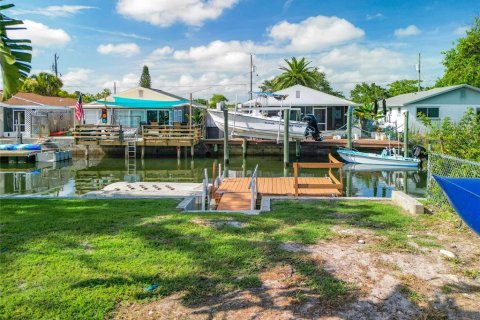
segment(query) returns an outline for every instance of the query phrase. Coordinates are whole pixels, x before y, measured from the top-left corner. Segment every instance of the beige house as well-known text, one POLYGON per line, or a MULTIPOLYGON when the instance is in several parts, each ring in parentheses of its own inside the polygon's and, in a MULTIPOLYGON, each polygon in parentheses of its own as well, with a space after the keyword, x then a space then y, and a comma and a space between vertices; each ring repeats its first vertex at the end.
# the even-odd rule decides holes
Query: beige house
MULTIPOLYGON (((171 125, 175 123, 187 124, 190 107, 190 101, 184 98, 162 90, 136 87, 131 89, 118 93, 112 95, 106 98, 104 103, 101 99, 91 103, 84 104, 85 120, 86 124, 102 124, 102 109, 107 111, 107 118, 103 123, 118 125, 134 128, 138 127, 142 124, 164 124, 171 125)), ((205 108, 205 107, 195 103, 191 103, 193 108, 205 108)))

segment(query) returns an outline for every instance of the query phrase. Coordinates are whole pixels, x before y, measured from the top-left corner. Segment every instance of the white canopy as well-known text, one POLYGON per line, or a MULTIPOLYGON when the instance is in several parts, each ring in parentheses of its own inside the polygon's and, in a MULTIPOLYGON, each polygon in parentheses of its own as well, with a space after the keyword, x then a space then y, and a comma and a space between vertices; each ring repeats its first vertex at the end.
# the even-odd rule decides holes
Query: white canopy
MULTIPOLYGON (((334 96, 323 92, 300 85, 294 85, 294 86, 275 92, 275 94, 284 95, 288 95, 286 99, 283 102, 284 107, 290 106, 294 107, 301 106, 358 106, 358 104, 351 101, 334 96)), ((281 106, 281 101, 269 95, 268 98, 260 98, 247 101, 243 103, 243 106, 254 106, 257 101, 264 106, 272 106, 277 107, 281 106)))

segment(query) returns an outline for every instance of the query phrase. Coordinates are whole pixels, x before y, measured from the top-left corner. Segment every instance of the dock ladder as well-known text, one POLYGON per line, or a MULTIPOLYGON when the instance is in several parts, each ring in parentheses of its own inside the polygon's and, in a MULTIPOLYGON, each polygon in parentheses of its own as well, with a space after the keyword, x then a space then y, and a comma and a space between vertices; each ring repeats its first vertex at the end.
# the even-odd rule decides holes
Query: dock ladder
POLYGON ((136 173, 136 163, 137 143, 137 138, 135 133, 132 139, 132 137, 126 139, 127 146, 126 144, 126 153, 125 151, 127 165, 128 175, 135 175, 136 173))

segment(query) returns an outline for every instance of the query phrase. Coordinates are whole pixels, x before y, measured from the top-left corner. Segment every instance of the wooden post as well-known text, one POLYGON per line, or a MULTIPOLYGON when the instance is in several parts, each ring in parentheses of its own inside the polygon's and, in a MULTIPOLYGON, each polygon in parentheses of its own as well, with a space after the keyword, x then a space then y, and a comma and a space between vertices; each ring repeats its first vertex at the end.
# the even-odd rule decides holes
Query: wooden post
POLYGON ((247 139, 245 138, 243 138, 242 145, 242 154, 243 158, 246 158, 247 154, 247 139))
POLYGON ((285 111, 284 109, 284 168, 288 168, 289 166, 289 123, 290 113, 290 109, 286 109, 285 111))
POLYGON ((224 123, 224 162, 225 168, 229 163, 229 154, 228 135, 228 109, 227 107, 223 105, 224 123))
POLYGON ((347 197, 351 197, 352 185, 352 170, 348 170, 346 173, 346 193, 347 197))
POLYGON ((194 145, 191 145, 190 149, 191 147, 191 150, 190 151, 192 159, 194 156, 194 145))
POLYGON ((409 111, 405 111, 404 114, 404 157, 408 157, 408 139, 409 121, 409 111))
POLYGON ((294 173, 294 183, 295 197, 298 197, 298 164, 296 161, 293 165, 294 173))
POLYGON ((191 131, 192 127, 192 93, 190 93, 189 110, 189 128, 191 131))
POLYGON ((179 146, 176 147, 177 153, 177 159, 180 160, 181 158, 181 147, 179 146))
POLYGON ((142 145, 141 152, 141 159, 144 159, 145 155, 145 145, 142 145))
POLYGON ((349 106, 348 108, 347 115, 347 138, 348 140, 347 145, 347 149, 351 150, 352 148, 352 123, 353 111, 353 107, 349 106))
POLYGON ((297 140, 295 141, 296 147, 296 159, 299 159, 301 156, 301 145, 299 140, 297 140))

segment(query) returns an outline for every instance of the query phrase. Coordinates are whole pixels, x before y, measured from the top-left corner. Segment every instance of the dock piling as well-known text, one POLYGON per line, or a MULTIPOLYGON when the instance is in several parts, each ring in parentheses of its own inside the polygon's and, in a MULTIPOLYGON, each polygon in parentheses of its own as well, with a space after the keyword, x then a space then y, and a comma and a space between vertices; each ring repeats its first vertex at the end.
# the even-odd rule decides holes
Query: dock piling
POLYGON ((224 104, 222 105, 224 117, 224 164, 226 168, 229 163, 229 154, 228 135, 229 135, 228 130, 228 109, 224 104))
POLYGON ((296 150, 296 159, 299 159, 301 156, 301 145, 299 140, 295 140, 296 150))
POLYGON ((242 145, 242 155, 244 159, 247 155, 247 139, 245 138, 243 138, 242 145))
POLYGON ((191 154, 192 160, 194 156, 194 146, 193 145, 189 148, 191 148, 190 152, 191 154))
POLYGON ((408 157, 408 139, 409 121, 409 111, 405 111, 404 114, 404 147, 404 157, 408 157))
POLYGON ((289 166, 289 123, 290 113, 290 109, 286 109, 285 111, 284 109, 284 168, 288 168, 289 166))
POLYGON ((352 148, 352 121, 353 111, 353 107, 349 106, 348 108, 347 115, 347 138, 348 140, 347 145, 347 149, 351 150, 352 148))

